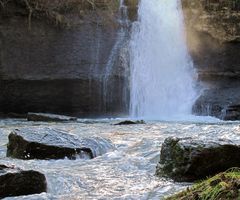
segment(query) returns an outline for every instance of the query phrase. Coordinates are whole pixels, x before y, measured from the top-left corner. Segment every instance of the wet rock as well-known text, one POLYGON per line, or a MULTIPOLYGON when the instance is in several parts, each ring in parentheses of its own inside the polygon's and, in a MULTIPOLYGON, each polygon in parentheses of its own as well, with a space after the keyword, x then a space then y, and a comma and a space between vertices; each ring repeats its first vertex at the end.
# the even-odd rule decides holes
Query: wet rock
POLYGON ((115 124, 113 125, 131 125, 140 124, 144 124, 146 123, 142 120, 139 120, 135 121, 125 120, 127 121, 123 121, 115 124))
POLYGON ((61 115, 52 114, 46 113, 35 113, 29 112, 27 115, 27 120, 30 121, 35 121, 52 122, 63 122, 72 121, 76 121, 77 119, 76 117, 72 117, 61 115))
POLYGON ((215 88, 209 89, 203 92, 202 94, 197 100, 193 106, 193 113, 197 115, 209 116, 213 116, 223 120, 240 120, 240 107, 239 102, 240 100, 239 87, 233 88, 230 83, 228 83, 228 87, 222 88, 215 88))
POLYGON ((170 137, 165 140, 162 146, 160 158, 160 161, 157 167, 156 175, 165 177, 169 177, 177 181, 192 181, 199 180, 226 170, 233 167, 240 167, 240 146, 234 144, 228 141, 219 141, 215 142, 207 141, 194 140, 190 138, 185 138, 183 139, 170 137))
POLYGON ((0 165, 0 198, 1 198, 24 195, 37 194, 48 191, 47 190, 47 184, 45 176, 41 173, 36 171, 29 170, 31 171, 23 171, 19 169, 11 167, 8 167, 4 165, 0 165))
POLYGON ((105 153, 110 150, 114 149, 114 147, 110 140, 98 137, 80 138, 76 135, 72 135, 62 131, 48 128, 25 128, 20 130, 16 129, 9 136, 9 141, 7 149, 7 156, 20 159, 62 159, 66 157, 70 159, 83 158, 90 159, 96 157, 105 153))
POLYGON ((240 120, 240 105, 230 105, 232 106, 228 106, 224 113, 223 120, 232 120, 230 121, 240 120))

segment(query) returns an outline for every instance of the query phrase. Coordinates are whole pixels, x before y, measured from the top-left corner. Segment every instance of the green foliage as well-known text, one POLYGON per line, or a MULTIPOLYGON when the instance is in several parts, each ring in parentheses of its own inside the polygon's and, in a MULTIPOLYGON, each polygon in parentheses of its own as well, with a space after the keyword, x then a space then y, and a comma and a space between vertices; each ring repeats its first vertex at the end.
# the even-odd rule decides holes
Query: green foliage
POLYGON ((165 200, 239 200, 240 198, 240 169, 238 168, 233 168, 223 173, 221 173, 213 177, 196 184, 190 188, 188 188, 184 191, 172 196, 166 198, 165 200))

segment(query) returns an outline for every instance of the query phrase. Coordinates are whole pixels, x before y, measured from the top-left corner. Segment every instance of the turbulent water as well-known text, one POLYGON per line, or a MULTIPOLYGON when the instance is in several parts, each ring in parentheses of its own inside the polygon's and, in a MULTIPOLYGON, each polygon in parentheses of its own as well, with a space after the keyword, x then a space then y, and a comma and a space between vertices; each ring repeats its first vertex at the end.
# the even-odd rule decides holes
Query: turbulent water
POLYGON ((186 187, 188 185, 175 183, 170 180, 161 179, 154 176, 156 166, 159 159, 161 146, 164 139, 170 136, 186 137, 190 136, 195 138, 206 139, 222 138, 240 142, 240 128, 238 123, 229 123, 215 122, 211 123, 175 122, 146 122, 148 124, 127 126, 117 126, 111 125, 117 121, 108 120, 96 121, 80 121, 77 123, 33 123, 25 121, 3 120, 0 123, 0 164, 14 165, 23 169, 32 169, 37 170, 45 174, 48 182, 48 192, 37 195, 26 196, 6 199, 19 199, 36 200, 49 199, 47 200, 58 199, 63 200, 68 199, 72 200, 93 199, 121 199, 146 200, 144 199, 156 200, 186 187), (26 161, 8 158, 6 156, 6 145, 8 141, 7 135, 14 129, 25 127, 31 128, 40 127, 48 127, 63 130, 79 136, 98 136, 110 139, 116 147, 115 151, 110 152, 91 160, 86 160, 78 159, 74 161, 66 159, 60 160, 32 160, 26 161))
POLYGON ((131 112, 131 116, 152 119, 169 119, 175 117, 189 115, 194 101, 196 97, 195 86, 193 78, 195 76, 192 62, 187 50, 185 38, 183 13, 180 0, 141 0, 138 13, 140 19, 133 26, 131 44, 131 112))

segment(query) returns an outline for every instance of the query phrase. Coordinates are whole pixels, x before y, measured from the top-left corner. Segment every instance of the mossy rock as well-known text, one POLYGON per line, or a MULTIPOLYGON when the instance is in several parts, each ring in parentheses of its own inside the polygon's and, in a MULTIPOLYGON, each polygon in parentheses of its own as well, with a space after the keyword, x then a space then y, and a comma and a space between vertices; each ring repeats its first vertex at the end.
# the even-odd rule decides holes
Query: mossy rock
POLYGON ((156 175, 163 177, 168 177, 180 182, 184 181, 188 181, 190 182, 203 179, 209 176, 212 176, 220 172, 225 171, 230 168, 235 167, 240 167, 240 148, 239 146, 228 141, 218 140, 220 141, 207 141, 195 140, 191 138, 176 138, 170 137, 165 140, 162 146, 160 157, 160 161, 157 167, 156 175))
POLYGON ((165 198, 165 200, 239 200, 240 198, 240 173, 239 169, 234 169, 223 173, 221 173, 213 177, 201 182, 196 184, 190 188, 187 188, 186 190, 172 196, 165 198))

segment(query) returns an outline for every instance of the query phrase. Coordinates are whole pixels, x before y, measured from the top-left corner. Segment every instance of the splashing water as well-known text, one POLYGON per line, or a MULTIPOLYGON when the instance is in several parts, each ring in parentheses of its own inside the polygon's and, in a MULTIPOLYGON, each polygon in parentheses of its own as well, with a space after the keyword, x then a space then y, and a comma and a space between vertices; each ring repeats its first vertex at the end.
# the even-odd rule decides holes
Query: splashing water
MULTIPOLYGON (((114 98, 114 94, 113 87, 111 80, 114 76, 116 70, 115 67, 118 66, 117 62, 119 62, 119 58, 122 56, 122 57, 126 57, 126 53, 124 52, 123 54, 124 47, 126 45, 126 41, 128 37, 128 28, 130 24, 130 22, 128 18, 127 6, 124 4, 124 0, 120 0, 118 13, 119 15, 118 22, 120 26, 120 28, 117 34, 116 42, 113 47, 109 56, 105 71, 104 70, 103 83, 103 99, 105 110, 106 110, 108 106, 107 104, 110 102, 112 103, 112 99, 114 98)), ((125 104, 127 98, 125 93, 127 92, 127 88, 123 88, 123 91, 122 100, 125 104)), ((127 67, 125 67, 125 71, 127 74, 126 69, 127 67)), ((124 66, 128 64, 123 64, 124 66)))
POLYGON ((130 112, 133 117, 149 119, 170 119, 176 117, 190 115, 193 104, 196 98, 195 83, 193 79, 195 75, 193 64, 188 52, 185 39, 184 22, 181 4, 181 0, 141 0, 138 11, 139 19, 133 26, 132 31, 130 60, 131 68, 131 93, 130 112))

